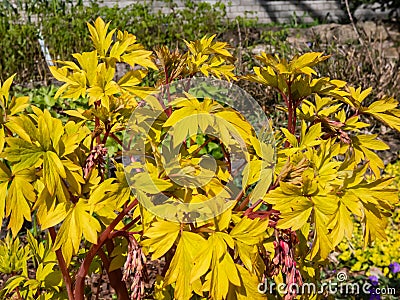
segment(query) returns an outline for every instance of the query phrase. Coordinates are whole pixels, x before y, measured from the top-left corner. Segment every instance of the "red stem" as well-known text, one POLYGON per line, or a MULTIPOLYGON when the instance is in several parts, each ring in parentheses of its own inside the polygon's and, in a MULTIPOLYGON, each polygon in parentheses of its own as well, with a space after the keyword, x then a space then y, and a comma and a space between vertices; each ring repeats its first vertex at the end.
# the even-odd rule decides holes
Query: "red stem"
POLYGON ((289 102, 288 111, 288 128, 289 132, 293 134, 294 133, 293 118, 294 120, 293 115, 293 109, 292 104, 293 103, 289 102))
POLYGON ((121 140, 113 133, 110 133, 110 135, 119 145, 123 146, 123 144, 121 140))
MULTIPOLYGON (((95 130, 93 131, 97 132, 97 130, 100 126, 100 121, 98 117, 96 115, 95 120, 95 130)), ((101 139, 99 134, 98 136, 97 134, 96 139, 97 144, 100 144, 101 143, 101 139)), ((96 110, 100 105, 100 101, 98 101, 94 103, 95 107, 96 110)))
MULTIPOLYGON (((129 300, 129 294, 125 283, 122 278, 123 278, 123 274, 122 273, 121 268, 111 271, 110 272, 108 267, 106 270, 109 280, 111 286, 115 291, 117 295, 117 299, 122 300, 129 300)), ((109 238, 106 242, 107 251, 110 256, 114 249, 114 244, 112 240, 109 238)), ((102 251, 101 247, 100 250, 102 251)))
POLYGON ((235 210, 236 211, 242 211, 248 204, 250 200, 250 197, 246 197, 235 210))
POLYGON ((212 139, 208 139, 192 153, 192 156, 194 156, 198 154, 211 140, 212 139))
POLYGON ((124 226, 120 231, 127 231, 140 220, 141 216, 139 216, 137 217, 129 222, 129 223, 124 226))
MULTIPOLYGON (((263 199, 260 199, 257 201, 248 208, 246 210, 244 214, 246 216, 253 211, 255 207, 257 207, 261 202, 265 202, 264 201, 263 199)), ((267 193, 272 190, 276 189, 278 187, 279 183, 279 178, 278 178, 275 183, 271 186, 269 188, 267 193)))
POLYGON ((126 206, 123 210, 111 223, 102 233, 99 237, 96 245, 92 245, 79 269, 79 270, 76 276, 76 282, 74 292, 76 300, 84 300, 84 294, 85 278, 88 272, 91 263, 94 258, 97 254, 99 250, 110 237, 112 231, 129 211, 133 210, 133 207, 137 205, 138 202, 136 198, 130 205, 126 206))
POLYGON ((110 133, 109 136, 115 140, 124 150, 128 150, 130 148, 125 145, 123 143, 114 133, 110 133))
MULTIPOLYGON (((167 96, 168 106, 171 101, 170 89, 169 82, 168 70, 166 69, 164 70, 166 85, 167 92, 167 96)), ((166 110, 165 112, 168 117, 172 114, 172 108, 170 105, 166 110)))
POLYGON ((107 123, 106 127, 106 131, 103 138, 102 143, 103 144, 105 145, 108 137, 109 137, 109 136, 111 132, 111 128, 112 130, 113 125, 108 125, 107 123))
MULTIPOLYGON (((69 300, 75 300, 74 295, 72 289, 72 281, 69 273, 68 268, 64 259, 61 248, 60 248, 55 251, 58 262, 63 278, 66 287, 69 300)), ((54 245, 56 238, 56 232, 53 226, 48 229, 53 243, 54 245)))
POLYGON ((16 287, 16 290, 18 297, 19 300, 23 300, 22 296, 21 295, 18 287, 16 287))

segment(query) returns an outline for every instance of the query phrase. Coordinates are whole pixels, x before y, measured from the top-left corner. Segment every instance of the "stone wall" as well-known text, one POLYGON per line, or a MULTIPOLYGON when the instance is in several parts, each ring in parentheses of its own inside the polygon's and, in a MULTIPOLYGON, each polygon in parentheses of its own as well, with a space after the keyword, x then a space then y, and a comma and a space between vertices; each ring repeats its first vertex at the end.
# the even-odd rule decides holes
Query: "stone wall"
MULTIPOLYGON (((261 23, 277 22, 282 23, 288 23, 292 21, 312 22, 313 20, 318 19, 330 22, 337 22, 346 14, 341 7, 341 0, 330 0, 326 1, 314 0, 273 1, 261 0, 232 0, 230 1, 225 1, 227 6, 227 16, 232 19, 238 16, 257 19, 261 23)), ((145 2, 145 0, 130 1, 128 0, 115 1, 111 0, 104 0, 104 5, 111 6, 118 5, 121 7, 137 2, 145 2)), ((155 10, 161 10, 168 13, 167 5, 159 1, 154 1, 153 6, 155 10)), ((215 0, 205 0, 212 4, 218 2, 215 0)), ((182 1, 175 1, 178 6, 182 6, 182 1)))

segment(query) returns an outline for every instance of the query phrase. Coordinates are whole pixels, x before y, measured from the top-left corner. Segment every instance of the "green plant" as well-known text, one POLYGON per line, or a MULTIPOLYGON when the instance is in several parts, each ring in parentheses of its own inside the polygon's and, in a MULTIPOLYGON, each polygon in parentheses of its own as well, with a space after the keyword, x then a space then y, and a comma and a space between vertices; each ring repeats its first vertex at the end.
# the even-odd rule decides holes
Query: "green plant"
POLYGON ((214 32, 221 34, 228 28, 229 23, 225 21, 226 9, 222 2, 217 2, 213 4, 202 2, 186 0, 182 9, 177 9, 173 1, 164 0, 164 5, 171 8, 170 12, 157 11, 152 9, 153 1, 132 4, 121 9, 117 6, 111 7, 103 6, 97 1, 91 1, 83 6, 83 1, 66 1, 62 0, 42 1, 22 0, 12 4, 7 1, 0 3, 0 21, 0 36, 2 40, 2 46, 0 50, 0 79, 3 81, 12 74, 18 73, 18 80, 25 84, 29 81, 36 81, 47 82, 49 76, 47 64, 42 54, 38 41, 41 34, 53 60, 64 60, 70 57, 74 53, 79 53, 91 50, 91 44, 86 38, 86 29, 85 22, 93 21, 93 16, 101 16, 106 19, 114 19, 111 29, 118 28, 134 33, 146 48, 153 48, 158 45, 183 46, 183 39, 194 40, 203 36, 208 32, 214 32))
MULTIPOLYGON (((260 134, 253 125, 258 112, 253 109, 247 117, 220 99, 232 86, 203 85, 191 86, 197 75, 235 80, 233 58, 226 43, 215 41, 215 35, 184 43, 188 50, 171 50, 166 46, 159 47, 154 54, 137 43, 135 35, 113 29, 99 17, 89 29, 94 51, 74 54, 74 61, 60 61, 50 69, 55 78, 63 83, 54 96, 79 101, 82 97, 88 99, 88 108, 64 111, 70 117, 66 122, 51 116, 50 112, 28 104, 29 97, 8 97, 13 76, 1 85, 0 154, 0 217, 9 217, 8 227, 16 238, 24 222, 35 218, 41 230, 48 230, 50 239, 37 241, 28 234, 29 246, 23 246, 8 237, 4 243, 15 249, 33 257, 37 267, 35 274, 27 275, 20 268, 5 270, 10 276, 3 289, 3 294, 22 298, 61 299, 85 299, 85 279, 88 274, 105 272, 119 299, 151 297, 158 299, 262 299, 266 297, 258 291, 259 283, 267 278, 290 285, 319 279, 319 267, 344 238, 352 236, 354 216, 363 224, 364 245, 378 239, 385 239, 386 218, 398 200, 398 190, 390 187, 393 178, 382 176, 383 163, 374 151, 388 148, 376 135, 360 133, 368 125, 363 116, 373 117, 395 129, 400 130, 398 102, 390 97, 363 105, 371 90, 357 89, 340 80, 317 76, 314 67, 329 58, 321 53, 307 53, 288 60, 263 53, 256 57, 261 66, 242 78, 271 87, 280 94, 288 125, 276 130, 275 140, 267 122, 262 123, 260 134), (147 296, 145 288, 147 259, 164 261, 164 267, 147 296), (107 140, 115 140, 120 150, 114 155, 113 170, 106 168, 107 140), (150 68, 159 72, 156 86, 141 86, 150 68), (127 64, 131 67, 120 80, 114 80, 116 62, 127 64), (61 272, 63 283, 45 283, 53 272, 61 272), (46 263, 50 248, 54 250, 58 263, 46 263), (117 162, 122 153, 124 165, 117 162), (242 168, 232 167, 240 162, 242 168)), ((296 292, 290 289, 286 295, 278 295, 290 300, 296 297, 296 292)), ((19 258, 18 266, 24 266, 26 259, 19 258)))

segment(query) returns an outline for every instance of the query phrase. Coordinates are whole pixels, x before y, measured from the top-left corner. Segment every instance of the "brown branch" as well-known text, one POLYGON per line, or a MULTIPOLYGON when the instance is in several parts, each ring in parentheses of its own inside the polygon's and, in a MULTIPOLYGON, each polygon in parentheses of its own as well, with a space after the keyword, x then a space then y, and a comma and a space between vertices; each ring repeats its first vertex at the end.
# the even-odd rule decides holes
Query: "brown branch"
POLYGON ((240 204, 237 209, 234 210, 238 211, 242 211, 248 204, 250 200, 250 197, 246 197, 240 204))
POLYGON ((106 272, 109 268, 110 264, 110 262, 107 256, 103 250, 104 249, 100 248, 97 253, 97 254, 100 258, 103 264, 105 269, 106 269, 106 272))
POLYGON ((3 127, 6 129, 8 136, 13 136, 13 134, 11 130, 6 126, 3 127))
POLYGON ((112 232, 110 235, 110 239, 113 239, 117 237, 125 237, 129 242, 130 235, 135 234, 141 234, 142 232, 143 231, 131 232, 120 230, 119 230, 112 232))

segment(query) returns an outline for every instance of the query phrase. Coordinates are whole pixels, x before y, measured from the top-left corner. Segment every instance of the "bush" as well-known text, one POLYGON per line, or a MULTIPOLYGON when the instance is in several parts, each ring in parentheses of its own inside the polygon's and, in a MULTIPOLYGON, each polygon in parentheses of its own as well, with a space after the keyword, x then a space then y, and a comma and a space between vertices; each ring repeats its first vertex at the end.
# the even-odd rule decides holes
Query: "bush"
POLYGON ((47 71, 47 66, 43 61, 40 47, 38 43, 38 35, 36 27, 31 24, 15 24, 10 20, 0 16, 0 36, 2 43, 0 50, 0 79, 4 80, 10 75, 14 73, 18 70, 21 78, 42 78, 47 71))
MULTIPOLYGON (((0 269, 9 277, 2 290, 2 297, 16 297, 28 299, 82 299, 92 293, 85 289, 86 276, 105 272, 119 299, 154 297, 158 299, 264 299, 259 283, 267 279, 291 285, 319 279, 319 267, 344 239, 352 236, 355 217, 363 226, 363 239, 365 247, 376 239, 385 239, 386 220, 398 200, 398 190, 390 187, 393 178, 382 175, 384 164, 375 152, 389 148, 376 135, 359 133, 368 125, 366 117, 374 118, 396 130, 400 129, 398 101, 388 97, 366 104, 372 89, 355 88, 341 80, 318 76, 315 67, 329 58, 322 53, 310 52, 287 60, 264 53, 256 57, 260 66, 240 78, 272 87, 281 97, 287 125, 273 131, 259 106, 246 106, 253 100, 226 81, 197 79, 198 75, 234 81, 238 79, 228 45, 215 40, 215 35, 186 43, 186 50, 171 50, 166 46, 159 47, 154 53, 145 49, 132 34, 113 29, 99 17, 89 28, 94 51, 74 54, 74 61, 61 61, 49 69, 54 77, 63 83, 54 96, 79 101, 87 98, 87 104, 63 111, 69 118, 63 120, 29 103, 29 97, 10 97, 11 77, 1 84, 0 163, 0 219, 6 216, 11 233, 0 245, 0 269), (28 234, 23 245, 17 237, 25 221, 34 221, 34 226, 47 231, 48 236, 28 234), (149 280, 147 270, 148 260, 160 264, 164 268, 149 280), (155 86, 141 85, 151 68, 156 72, 158 80, 155 86), (128 64, 130 68, 118 81, 114 79, 117 62, 128 64), (107 144, 111 139, 119 148, 107 163, 107 144), (34 272, 27 272, 27 262, 35 266, 34 272)), ((290 290, 283 298, 294 299, 296 291, 290 290)))
POLYGON ((13 73, 18 73, 17 81, 25 84, 29 81, 37 81, 46 82, 51 79, 46 62, 42 54, 38 39, 41 33, 53 59, 65 60, 70 57, 73 53, 89 51, 91 47, 90 41, 86 39, 86 22, 93 21, 93 16, 101 16, 106 19, 115 20, 110 29, 119 28, 134 33, 146 48, 153 48, 158 45, 183 46, 183 39, 192 40, 199 38, 209 32, 220 34, 225 31, 229 25, 224 18, 226 14, 225 5, 220 1, 213 4, 189 0, 185 0, 183 9, 177 9, 174 1, 164 0, 166 8, 170 6, 171 12, 167 13, 152 10, 153 1, 132 4, 122 9, 117 6, 112 7, 100 6, 98 1, 90 1, 88 5, 83 5, 83 1, 66 1, 62 0, 44 1, 23 0, 13 3, 6 1, 0 3, 0 35, 2 39, 2 46, 0 50, 0 77, 3 81, 13 73))

